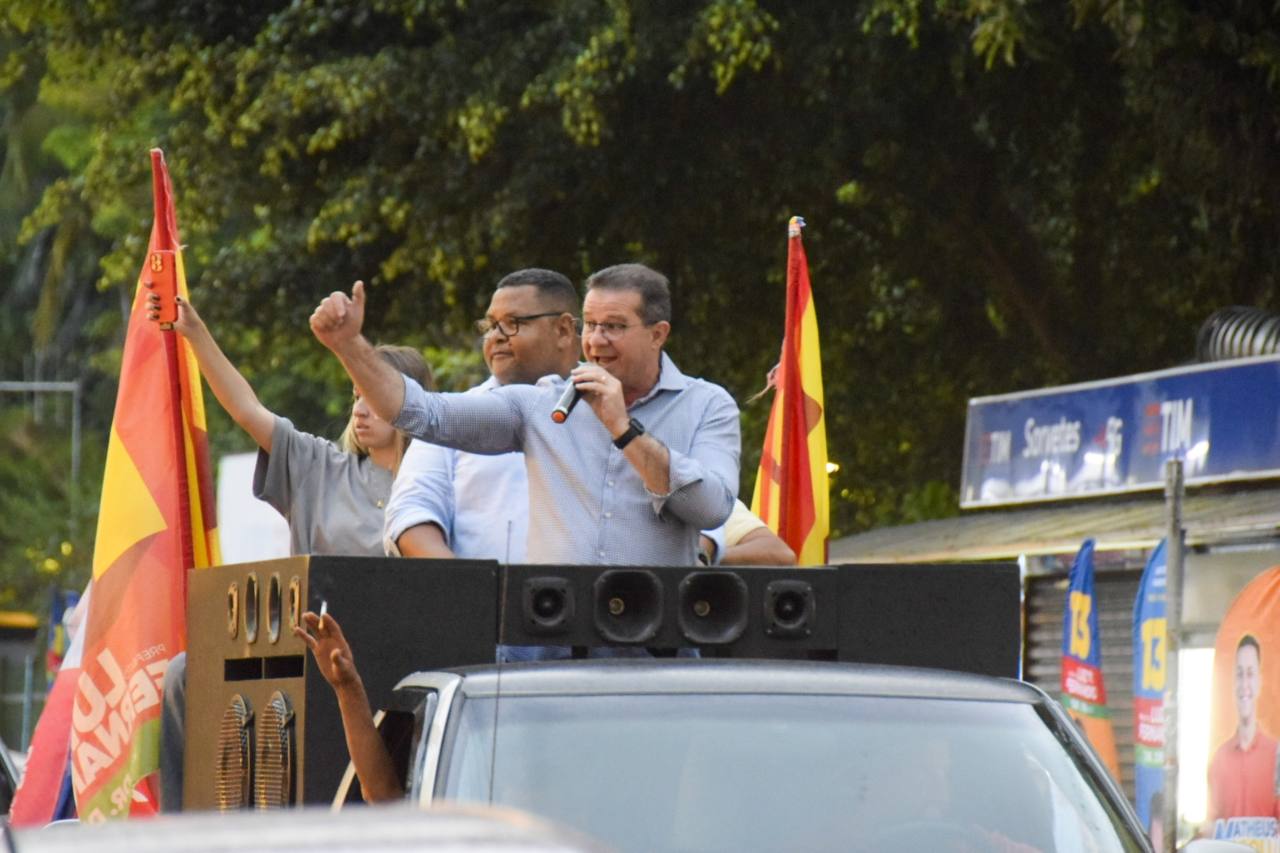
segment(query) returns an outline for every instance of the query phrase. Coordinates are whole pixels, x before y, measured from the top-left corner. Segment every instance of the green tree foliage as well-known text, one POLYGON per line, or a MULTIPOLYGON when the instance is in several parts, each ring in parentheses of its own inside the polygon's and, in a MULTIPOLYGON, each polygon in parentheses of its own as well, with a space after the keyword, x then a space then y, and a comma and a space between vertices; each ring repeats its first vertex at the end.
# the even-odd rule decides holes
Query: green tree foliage
POLYGON ((38 417, 35 406, 8 406, 0 422, 0 531, 0 610, 46 608, 49 586, 81 590, 90 574, 102 466, 105 462, 104 443, 90 433, 81 449, 81 475, 76 482, 72 479, 70 413, 69 400, 41 401, 38 417))
POLYGON ((99 86, 63 87, 48 75, 47 58, 28 26, 20 28, 11 24, 0 32, 0 132, 4 141, 0 186, 0 273, 8 285, 1 300, 5 309, 0 328, 5 379, 74 378, 101 335, 80 335, 85 323, 102 314, 111 303, 96 292, 98 259, 110 246, 109 238, 119 234, 103 231, 90 221, 89 207, 75 200, 79 174, 89 162, 94 119, 104 117, 92 107, 99 86))
POLYGON ((98 291, 98 260, 111 244, 93 231, 85 204, 63 204, 90 156, 93 119, 86 94, 60 88, 47 78, 42 44, 29 39, 30 28, 0 28, 0 282, 0 380, 83 380, 81 412, 87 416, 81 444, 79 477, 72 477, 72 401, 69 394, 0 392, 0 609, 32 609, 42 612, 48 605, 48 587, 81 588, 89 575, 106 431, 112 389, 99 372, 86 368, 94 358, 109 366, 111 344, 119 317, 112 294, 98 291), (62 207, 61 214, 39 225, 26 217, 42 205, 62 207))
MULTIPOLYGON (((622 259, 644 260, 671 275, 675 290, 674 357, 746 400, 776 359, 782 328, 786 218, 803 214, 823 348, 836 529, 845 532, 953 511, 968 397, 1170 366, 1190 357, 1196 325, 1223 303, 1271 305, 1275 257, 1277 33, 1268 16, 1231 3, 1193 10, 1175 2, 1026 4, 1014 0, 821 2, 762 0, 411 0, 256 2, 12 0, 4 26, 47 92, 90 92, 88 150, 26 220, 30 236, 78 208, 107 247, 99 266, 102 289, 131 288, 148 222, 146 148, 163 146, 173 170, 194 298, 268 403, 314 429, 341 418, 340 373, 305 331, 318 298, 361 277, 371 285, 373 335, 453 352, 474 345, 465 333, 500 274, 523 265, 553 266, 575 277, 622 259)), ((752 487, 768 401, 744 406, 744 494, 752 487)))

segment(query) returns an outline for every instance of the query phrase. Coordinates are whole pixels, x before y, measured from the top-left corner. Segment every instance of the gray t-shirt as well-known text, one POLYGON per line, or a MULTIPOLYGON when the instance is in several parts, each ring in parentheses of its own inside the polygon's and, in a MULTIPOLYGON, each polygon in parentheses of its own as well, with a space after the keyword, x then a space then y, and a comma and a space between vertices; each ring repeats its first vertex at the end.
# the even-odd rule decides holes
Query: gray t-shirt
POLYGON ((347 452, 332 442, 298 430, 285 418, 277 416, 272 437, 272 452, 259 451, 253 482, 253 494, 276 508, 289 521, 291 554, 314 554, 372 556, 383 556, 382 535, 384 508, 389 497, 393 477, 391 472, 376 465, 368 458, 347 452))

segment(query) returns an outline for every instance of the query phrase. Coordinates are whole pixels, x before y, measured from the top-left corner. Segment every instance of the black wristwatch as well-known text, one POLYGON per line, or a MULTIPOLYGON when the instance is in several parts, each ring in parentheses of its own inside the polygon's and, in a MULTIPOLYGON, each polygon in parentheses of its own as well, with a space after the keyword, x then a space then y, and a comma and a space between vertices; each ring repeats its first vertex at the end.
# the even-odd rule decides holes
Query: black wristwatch
POLYGON ((632 441, 646 432, 643 426, 636 418, 631 418, 629 422, 629 427, 624 433, 613 439, 613 445, 621 451, 632 441))

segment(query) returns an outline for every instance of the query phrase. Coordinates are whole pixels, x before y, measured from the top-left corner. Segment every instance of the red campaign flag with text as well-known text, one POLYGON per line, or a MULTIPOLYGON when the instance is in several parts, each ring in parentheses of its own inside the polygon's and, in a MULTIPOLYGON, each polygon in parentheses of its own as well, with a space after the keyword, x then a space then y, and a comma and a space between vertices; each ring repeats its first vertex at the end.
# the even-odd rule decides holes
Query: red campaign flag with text
POLYGON ((158 812, 158 791, 154 776, 158 768, 162 678, 171 658, 186 647, 185 605, 187 568, 215 565, 219 560, 205 415, 198 368, 189 345, 180 335, 147 318, 147 295, 168 285, 185 299, 187 292, 171 184, 162 151, 151 150, 155 223, 130 313, 105 470, 93 561, 92 598, 85 627, 85 643, 71 717, 71 773, 80 820, 89 822, 158 812))
MULTIPOLYGON (((62 659, 34 731, 24 770, 12 802, 9 817, 14 827, 39 827, 56 820, 74 816, 74 808, 64 795, 67 783, 72 707, 72 700, 80 673, 84 641, 84 628, 82 620, 73 630, 68 649, 62 659)), ((88 609, 92 584, 80 599, 78 616, 88 609)))
POLYGON ((752 509, 796 553, 798 565, 821 565, 826 563, 829 531, 829 500, 824 405, 818 330, 801 230, 805 224, 801 217, 792 217, 788 226, 787 288, 784 338, 780 362, 770 378, 775 392, 753 496, 752 509))

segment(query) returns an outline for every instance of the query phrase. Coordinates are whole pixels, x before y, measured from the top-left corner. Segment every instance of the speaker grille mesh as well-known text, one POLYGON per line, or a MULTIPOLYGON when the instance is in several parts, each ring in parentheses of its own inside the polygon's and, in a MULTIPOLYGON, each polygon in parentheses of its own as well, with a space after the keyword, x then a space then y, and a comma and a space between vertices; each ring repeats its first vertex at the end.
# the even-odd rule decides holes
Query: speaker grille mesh
POLYGON ((242 809, 249 806, 252 794, 253 714, 246 700, 237 693, 231 699, 222 716, 217 744, 218 754, 215 785, 218 810, 225 811, 242 809))
POLYGON ((283 693, 275 691, 260 715, 257 758, 255 767, 257 809, 282 808, 293 804, 293 786, 295 751, 294 734, 294 714, 288 699, 283 693))

